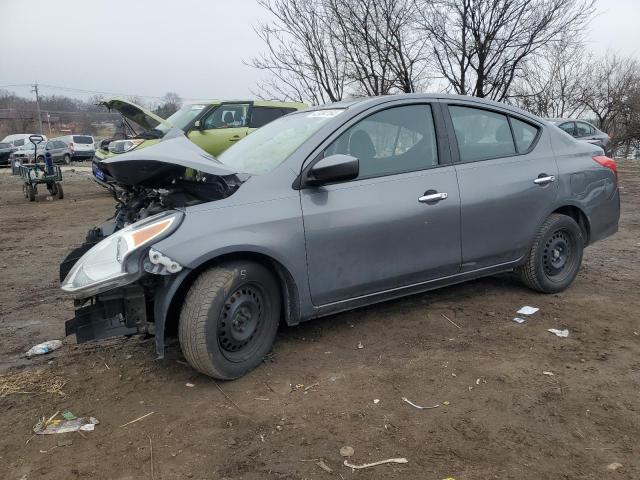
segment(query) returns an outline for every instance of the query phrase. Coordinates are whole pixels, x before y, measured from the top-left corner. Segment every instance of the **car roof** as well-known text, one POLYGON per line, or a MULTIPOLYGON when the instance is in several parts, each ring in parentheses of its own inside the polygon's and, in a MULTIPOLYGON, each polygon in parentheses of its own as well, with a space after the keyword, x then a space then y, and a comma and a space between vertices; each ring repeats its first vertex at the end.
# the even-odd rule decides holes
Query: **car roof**
POLYGON ((331 103, 310 107, 309 110, 346 109, 360 107, 364 108, 396 100, 408 99, 427 100, 463 101, 466 103, 474 103, 491 107, 496 107, 501 109, 505 109, 517 114, 534 119, 540 120, 540 117, 514 106, 494 101, 489 99, 463 95, 436 93, 405 93, 398 94, 368 97, 362 97, 342 100, 338 102, 331 103))
POLYGON ((185 102, 185 104, 192 105, 206 104, 207 105, 219 105, 225 103, 251 103, 255 106, 287 107, 299 109, 307 108, 306 104, 299 102, 292 102, 273 100, 238 99, 211 99, 213 100, 197 101, 193 101, 185 102))

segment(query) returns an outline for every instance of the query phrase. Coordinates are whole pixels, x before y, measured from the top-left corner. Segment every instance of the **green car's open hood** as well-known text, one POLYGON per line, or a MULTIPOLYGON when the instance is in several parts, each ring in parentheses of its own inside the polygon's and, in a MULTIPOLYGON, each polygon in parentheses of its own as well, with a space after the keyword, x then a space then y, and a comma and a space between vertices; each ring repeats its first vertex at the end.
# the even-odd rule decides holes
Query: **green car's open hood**
POLYGON ((104 106, 111 110, 115 110, 122 114, 126 118, 134 122, 146 130, 155 129, 158 125, 162 124, 171 129, 172 125, 166 120, 150 111, 134 103, 122 98, 109 98, 98 103, 104 106))

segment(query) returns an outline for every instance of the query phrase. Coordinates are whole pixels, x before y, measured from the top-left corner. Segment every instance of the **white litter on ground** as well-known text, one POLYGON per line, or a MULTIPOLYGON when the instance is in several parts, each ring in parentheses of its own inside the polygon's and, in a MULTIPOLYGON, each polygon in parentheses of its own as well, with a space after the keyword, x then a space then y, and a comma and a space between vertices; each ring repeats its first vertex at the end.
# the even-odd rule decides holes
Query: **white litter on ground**
POLYGON ((539 308, 535 307, 527 306, 523 306, 521 309, 516 312, 517 314, 530 315, 531 315, 539 311, 539 308))
POLYGON ((566 329, 562 330, 556 329, 548 329, 549 332, 554 334, 559 337, 566 338, 569 336, 569 331, 566 329))
POLYGON ((520 317, 516 317, 512 319, 512 321, 517 323, 520 324, 524 323, 526 320, 520 317))

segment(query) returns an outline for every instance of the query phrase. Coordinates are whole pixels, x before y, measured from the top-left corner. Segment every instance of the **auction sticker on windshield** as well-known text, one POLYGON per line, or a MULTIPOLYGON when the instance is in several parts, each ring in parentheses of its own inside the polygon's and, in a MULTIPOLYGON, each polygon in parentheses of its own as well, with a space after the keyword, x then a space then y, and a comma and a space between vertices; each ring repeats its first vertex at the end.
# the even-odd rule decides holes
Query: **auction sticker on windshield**
POLYGON ((344 111, 341 109, 329 109, 327 110, 319 110, 311 112, 306 115, 307 118, 330 118, 334 117, 344 111))

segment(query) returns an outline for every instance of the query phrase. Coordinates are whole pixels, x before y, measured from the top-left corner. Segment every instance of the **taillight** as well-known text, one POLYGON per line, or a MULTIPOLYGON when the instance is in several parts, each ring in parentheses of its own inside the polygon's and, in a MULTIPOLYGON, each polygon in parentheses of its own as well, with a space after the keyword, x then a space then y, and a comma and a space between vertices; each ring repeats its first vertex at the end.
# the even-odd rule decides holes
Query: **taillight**
POLYGON ((613 172, 617 179, 617 167, 616 162, 612 159, 606 156, 592 156, 593 160, 602 166, 608 168, 613 172))

